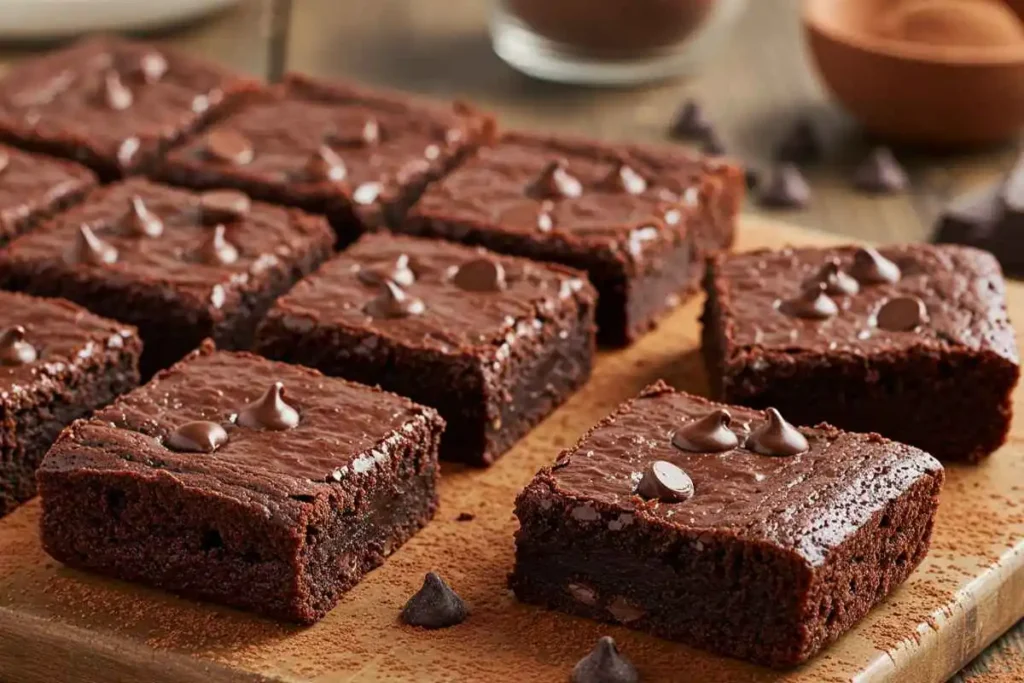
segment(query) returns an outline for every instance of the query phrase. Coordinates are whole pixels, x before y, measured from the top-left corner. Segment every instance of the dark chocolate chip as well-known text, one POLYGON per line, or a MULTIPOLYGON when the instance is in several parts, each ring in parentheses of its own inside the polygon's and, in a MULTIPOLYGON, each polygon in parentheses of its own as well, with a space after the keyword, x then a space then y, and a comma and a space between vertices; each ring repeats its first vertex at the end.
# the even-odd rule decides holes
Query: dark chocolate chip
POLYGON ((696 452, 719 452, 729 450, 736 447, 739 443, 738 437, 729 427, 731 420, 731 414, 726 409, 717 409, 703 417, 688 423, 674 433, 672 437, 672 444, 681 450, 696 452))
POLYGON ((630 661, 620 653, 613 638, 605 636, 600 638, 593 650, 576 664, 572 672, 571 683, 638 683, 640 679, 638 671, 630 661))
POLYGON ((788 315, 795 317, 811 319, 825 319, 837 315, 839 311, 838 306, 833 299, 828 296, 826 283, 818 281, 810 283, 804 287, 799 295, 780 304, 779 310, 788 315))
POLYGON ((711 125, 699 103, 693 100, 687 100, 678 111, 674 118, 670 128, 670 136, 679 139, 703 139, 711 130, 711 125))
POLYGON ((227 442, 229 437, 225 429, 218 423, 207 421, 194 421, 183 424, 170 433, 164 441, 164 445, 171 450, 186 452, 212 453, 227 442))
POLYGON ((168 63, 165 57, 161 54, 157 52, 150 52, 141 57, 139 63, 139 71, 143 77, 144 81, 151 84, 160 81, 168 70, 168 63))
POLYGON ((107 265, 115 263, 118 259, 118 251, 114 246, 98 238, 88 225, 82 224, 76 233, 71 246, 65 253, 64 257, 66 262, 72 264, 84 263, 94 265, 107 265))
POLYGON ((251 142, 243 134, 230 130, 219 129, 208 132, 204 139, 204 149, 207 156, 216 161, 237 165, 246 165, 253 161, 255 153, 251 142))
POLYGON ((394 262, 383 264, 375 264, 360 267, 357 276, 363 284, 378 286, 389 280, 403 287, 410 287, 415 281, 415 274, 410 265, 410 260, 407 254, 400 254, 394 262))
POLYGON ((841 262, 838 258, 830 258, 806 284, 807 287, 817 283, 825 283, 825 293, 831 295, 854 295, 858 293, 860 288, 858 281, 843 270, 841 262))
POLYGON ((34 346, 26 341, 26 329, 19 324, 0 331, 0 366, 17 366, 31 363, 37 360, 38 355, 34 346))
POLYGON ((163 233, 164 225, 160 217, 150 211, 140 196, 136 195, 130 199, 128 213, 126 219, 126 226, 131 234, 141 237, 158 237, 163 233))
POLYGON ((760 182, 760 173, 757 169, 747 165, 744 169, 744 176, 745 184, 748 190, 756 189, 760 182))
POLYGON ((719 134, 712 129, 706 135, 701 147, 703 153, 710 156, 721 156, 726 154, 727 149, 719 134))
POLYGON ((897 283, 901 277, 900 268, 892 261, 883 256, 876 250, 870 247, 858 248, 854 255, 850 272, 861 284, 897 283))
POLYGON ((238 249, 226 239, 226 227, 222 224, 218 224, 201 246, 199 254, 201 262, 211 265, 229 265, 235 263, 239 257, 238 249))
POLYGON ((4 172, 8 168, 10 164, 10 155, 5 151, 0 150, 0 173, 4 172))
POLYGON ((636 493, 647 500, 658 500, 669 503, 683 502, 694 495, 694 485, 691 479, 681 468, 670 462, 661 460, 657 460, 650 463, 645 467, 636 488, 636 493))
POLYGON ((419 591, 410 598, 401 611, 401 618, 404 623, 429 629, 445 628, 462 623, 468 615, 467 605, 437 573, 429 572, 425 577, 423 584, 419 591))
POLYGON ((775 159, 780 162, 788 162, 796 164, 812 163, 820 160, 823 155, 823 145, 816 129, 811 121, 807 119, 798 119, 777 146, 775 150, 775 159))
POLYGON ((258 398, 241 409, 237 417, 237 424, 243 427, 262 430, 283 431, 297 427, 300 421, 299 411, 284 401, 284 385, 280 382, 275 382, 258 398))
POLYGON ((601 182, 601 187, 612 192, 621 192, 632 195, 641 195, 647 190, 647 180, 624 161, 620 161, 601 182))
POLYGON ((746 442, 746 447, 763 455, 776 456, 789 456, 798 454, 809 450, 809 444, 806 438, 794 427, 782 418, 781 414, 774 408, 768 408, 766 412, 767 416, 766 422, 752 432, 746 442))
POLYGON ((544 199, 574 198, 582 196, 582 185, 578 179, 569 173, 567 162, 563 160, 549 162, 529 189, 534 196, 544 199))
POLYGON ((475 514, 466 512, 462 512, 456 517, 456 521, 462 522, 471 521, 475 519, 475 514))
POLYGON ((800 209, 805 208, 811 201, 811 190, 805 178, 797 166, 789 163, 783 163, 774 167, 759 196, 759 202, 761 206, 769 208, 777 208, 800 209))
POLYGON ((132 92, 123 82, 118 72, 114 70, 109 70, 104 74, 103 87, 103 96, 106 106, 115 111, 122 111, 127 109, 132 106, 134 99, 132 92))
POLYGON ((237 221, 245 217, 251 209, 251 200, 246 194, 236 190, 210 190, 199 195, 201 218, 204 223, 211 225, 237 221))
POLYGON ((344 180, 347 175, 347 169, 341 157, 329 146, 321 145, 308 159, 305 168, 306 173, 313 181, 321 181, 338 182, 344 180))
POLYGON ((883 147, 874 147, 868 156, 855 171, 853 178, 854 186, 861 191, 878 194, 896 193, 906 189, 909 183, 906 173, 894 156, 890 149, 883 147))
POLYGON ((365 305, 364 310, 367 314, 379 319, 400 318, 422 314, 425 310, 425 306, 421 300, 408 294, 397 284, 389 280, 382 283, 379 295, 365 305))
POLYGON ((921 299, 911 296, 903 296, 890 299, 877 311, 876 322, 878 328, 891 331, 910 331, 927 322, 928 318, 926 305, 921 299))
POLYGON ((488 257, 481 257, 466 262, 460 265, 452 278, 452 282, 461 289, 473 292, 497 292, 505 290, 507 286, 504 268, 500 262, 488 257))

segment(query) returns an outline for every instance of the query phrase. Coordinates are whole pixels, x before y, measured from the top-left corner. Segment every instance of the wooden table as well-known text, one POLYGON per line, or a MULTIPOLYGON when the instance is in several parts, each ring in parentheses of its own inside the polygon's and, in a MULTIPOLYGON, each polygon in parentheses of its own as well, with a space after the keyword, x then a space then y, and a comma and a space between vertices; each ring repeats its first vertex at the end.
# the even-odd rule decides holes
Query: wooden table
MULTIPOLYGON (((970 186, 996 177, 1016 156, 1012 145, 966 155, 942 156, 911 150, 895 150, 912 175, 913 189, 906 196, 870 198, 851 191, 849 177, 870 143, 820 87, 803 47, 797 0, 754 0, 734 33, 702 75, 692 80, 626 90, 571 88, 534 81, 511 70, 491 53, 486 28, 487 2, 477 0, 294 0, 287 67, 320 76, 351 76, 367 81, 445 97, 461 96, 496 111, 508 125, 569 131, 611 139, 666 141, 665 130, 681 100, 690 96, 701 100, 733 155, 761 169, 768 163, 772 147, 798 114, 812 117, 827 140, 827 162, 806 170, 814 188, 813 204, 807 211, 775 213, 788 222, 883 243, 926 239, 936 214, 947 200, 970 186)), ((170 40, 253 74, 266 72, 267 0, 252 0, 200 24, 185 27, 168 35, 170 40)), ((953 679, 959 683, 989 683, 1024 680, 1024 622, 1019 624, 953 679)), ((31 46, 0 47, 0 60, 7 61, 29 53, 31 46)))

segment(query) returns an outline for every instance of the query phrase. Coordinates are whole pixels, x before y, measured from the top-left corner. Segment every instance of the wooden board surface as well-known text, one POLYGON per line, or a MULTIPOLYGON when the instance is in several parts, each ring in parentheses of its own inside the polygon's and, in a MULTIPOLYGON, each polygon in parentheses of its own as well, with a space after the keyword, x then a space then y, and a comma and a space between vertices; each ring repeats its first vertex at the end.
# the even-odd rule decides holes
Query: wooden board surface
MULTIPOLYGON (((950 466, 929 556, 905 584, 847 635, 801 669, 780 673, 729 660, 638 633, 516 603, 504 583, 512 564, 513 498, 532 474, 615 406, 655 379, 665 378, 677 387, 701 393, 707 385, 698 352, 700 301, 692 301, 632 348, 603 354, 589 384, 488 471, 444 467, 441 507, 435 521, 344 597, 337 608, 313 628, 299 628, 66 569, 44 555, 37 540, 38 503, 34 501, 0 523, 0 679, 7 683, 212 681, 264 680, 329 683, 486 681, 490 683, 565 681, 573 664, 601 634, 612 634, 640 669, 645 681, 768 682, 894 681, 916 683, 943 681, 1024 614, 1024 409, 1024 389, 1017 390, 1017 414, 1009 443, 980 467, 950 466), (432 568, 444 574, 473 607, 469 621, 448 631, 424 632, 397 623, 398 610, 432 568), (455 521, 462 511, 476 515, 472 522, 455 521)), ((748 217, 740 233, 740 249, 768 245, 827 243, 835 238, 748 217)), ((1010 317, 1024 322, 1024 285, 1010 285, 1010 317)))

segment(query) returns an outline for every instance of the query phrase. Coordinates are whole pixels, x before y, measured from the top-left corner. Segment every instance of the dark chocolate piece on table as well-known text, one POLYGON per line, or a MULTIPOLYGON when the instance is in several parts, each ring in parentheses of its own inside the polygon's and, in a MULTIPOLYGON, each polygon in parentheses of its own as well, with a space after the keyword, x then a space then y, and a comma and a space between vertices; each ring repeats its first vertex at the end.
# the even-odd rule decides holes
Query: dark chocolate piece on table
POLYGON ((638 683, 640 679, 639 674, 635 667, 618 649, 614 639, 609 636, 603 636, 598 641, 593 650, 589 653, 574 666, 571 678, 571 683, 638 683))
POLYGON ((675 116, 670 127, 670 135, 678 139, 695 140, 703 140, 713 128, 707 118, 701 105, 696 100, 686 100, 675 116))
POLYGON ((909 180, 906 173, 889 148, 885 147, 875 147, 870 152, 868 156, 854 172, 853 181, 856 188, 866 192, 878 194, 889 194, 904 191, 909 185, 909 180))
POLYGON ((401 616, 403 622, 409 625, 432 629, 446 628, 462 623, 468 615, 467 606, 457 593, 435 572, 428 572, 419 591, 410 598, 402 609, 401 616))
POLYGON ((776 147, 774 157, 777 162, 797 164, 807 164, 820 161, 823 156, 823 144, 819 132, 810 119, 804 118, 798 118, 776 147))
POLYGON ((769 177, 759 195, 759 204, 763 207, 785 209, 804 209, 811 202, 811 189, 799 168, 795 165, 790 163, 782 163, 773 167, 769 177))

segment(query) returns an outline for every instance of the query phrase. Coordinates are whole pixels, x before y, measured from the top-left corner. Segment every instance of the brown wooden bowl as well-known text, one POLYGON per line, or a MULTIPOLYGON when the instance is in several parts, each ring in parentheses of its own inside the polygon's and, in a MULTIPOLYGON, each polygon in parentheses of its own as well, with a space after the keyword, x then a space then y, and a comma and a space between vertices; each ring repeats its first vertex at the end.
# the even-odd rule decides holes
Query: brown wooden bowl
POLYGON ((895 4, 890 0, 803 0, 803 22, 809 46, 823 80, 832 92, 869 131, 893 141, 936 147, 962 147, 983 145, 1006 140, 1016 134, 1024 124, 1024 43, 954 47, 899 40, 878 36, 873 23, 895 4))

